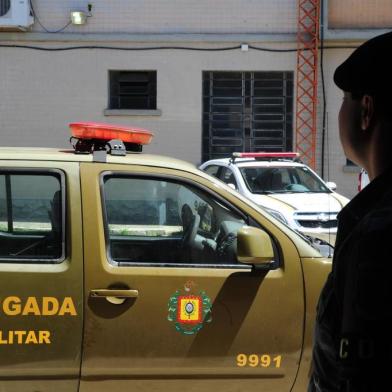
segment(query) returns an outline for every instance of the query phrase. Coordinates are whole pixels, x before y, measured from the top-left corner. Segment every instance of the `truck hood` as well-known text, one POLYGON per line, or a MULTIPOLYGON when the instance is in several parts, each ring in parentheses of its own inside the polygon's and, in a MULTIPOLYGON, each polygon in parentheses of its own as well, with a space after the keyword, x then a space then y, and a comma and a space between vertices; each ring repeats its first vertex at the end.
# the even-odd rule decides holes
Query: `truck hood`
POLYGON ((273 209, 279 209, 283 204, 287 207, 297 210, 309 212, 339 212, 342 207, 341 203, 331 194, 319 193, 285 193, 280 194, 263 195, 252 195, 251 199, 259 205, 273 209))

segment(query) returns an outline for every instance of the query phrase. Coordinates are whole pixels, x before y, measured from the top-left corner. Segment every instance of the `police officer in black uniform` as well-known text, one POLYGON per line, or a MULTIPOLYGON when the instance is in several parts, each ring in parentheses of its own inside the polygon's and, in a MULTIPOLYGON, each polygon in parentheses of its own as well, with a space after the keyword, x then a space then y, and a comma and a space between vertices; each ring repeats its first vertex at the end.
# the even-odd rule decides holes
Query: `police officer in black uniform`
POLYGON ((343 208, 338 217, 338 231, 332 269, 320 296, 317 313, 314 341, 312 370, 308 392, 392 392, 392 32, 376 37, 362 44, 335 70, 334 82, 343 92, 344 96, 339 115, 340 138, 345 154, 349 159, 367 170, 371 182, 343 208))

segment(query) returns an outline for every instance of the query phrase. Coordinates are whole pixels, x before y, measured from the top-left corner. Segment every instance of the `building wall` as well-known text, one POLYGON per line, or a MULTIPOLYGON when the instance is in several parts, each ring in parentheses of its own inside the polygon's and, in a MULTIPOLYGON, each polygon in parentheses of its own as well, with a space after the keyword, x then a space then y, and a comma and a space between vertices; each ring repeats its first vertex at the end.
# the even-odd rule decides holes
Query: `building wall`
POLYGON ((328 24, 330 28, 339 29, 364 29, 389 28, 392 15, 392 2, 388 0, 328 0, 328 24))
POLYGON ((324 161, 325 165, 325 177, 337 183, 338 187, 337 191, 351 198, 357 193, 358 179, 358 167, 347 166, 346 159, 339 138, 338 115, 342 101, 343 95, 342 91, 333 84, 333 74, 336 68, 349 56, 353 49, 334 49, 325 51, 324 74, 325 80, 328 81, 326 89, 326 102, 327 122, 325 144, 326 148, 326 152, 324 161))
MULTIPOLYGON (((272 33, 295 32, 297 24, 296 18, 297 14, 296 1, 290 0, 167 0, 134 0, 130 1, 118 0, 95 0, 90 2, 92 6, 92 16, 85 26, 69 26, 66 32, 97 33, 117 32, 128 33, 240 33, 265 32, 272 33)), ((70 10, 86 10, 88 1, 74 0, 70 1, 54 0, 33 0, 33 6, 42 24, 49 30, 57 30, 68 23, 70 10)), ((35 24, 32 31, 43 31, 42 26, 35 24)))
MULTIPOLYGON (((246 43, 273 49, 296 49, 297 1, 291 0, 135 0, 97 0, 92 3, 92 15, 84 26, 67 26, 63 32, 49 35, 43 30, 55 31, 67 25, 70 10, 86 10, 87 2, 75 0, 65 2, 58 0, 33 0, 34 10, 39 19, 28 32, 0 32, 0 112, 1 145, 29 146, 53 146, 68 147, 68 123, 75 121, 100 121, 144 127, 154 131, 156 137, 146 151, 175 156, 199 164, 201 157, 202 116, 202 71, 296 71, 296 52, 276 53, 252 50, 206 51, 172 50, 127 51, 95 49, 72 50, 51 52, 19 48, 6 48, 1 45, 27 45, 46 48, 100 45, 119 47, 179 46, 212 49, 246 43), (157 116, 104 116, 108 101, 108 70, 157 70, 157 106, 162 114, 157 116)), ((333 72, 337 65, 345 59, 353 49, 329 49, 324 51, 324 66, 326 93, 327 129, 324 159, 324 178, 338 183, 338 191, 349 197, 355 196, 357 187, 357 172, 346 165, 346 159, 339 143, 337 118, 342 95, 332 82, 333 72)), ((350 26, 359 27, 364 14, 358 11, 354 16, 348 11, 347 26, 339 11, 341 6, 350 9, 351 0, 328 0, 325 8, 334 27, 343 27, 347 30, 328 30, 326 45, 356 45, 376 32, 352 31, 350 26), (342 36, 352 40, 341 41, 342 36)), ((377 0, 378 7, 369 7, 370 0, 361 0, 359 9, 379 9, 372 14, 370 27, 383 27, 384 22, 377 22, 384 14, 378 10, 389 5, 387 0, 377 0)), ((317 172, 321 172, 322 91, 320 80, 319 93, 317 149, 317 172)))
MULTIPOLYGON (((151 130, 156 134, 151 145, 146 147, 146 151, 174 156, 188 160, 196 164, 201 161, 202 113, 202 71, 216 71, 253 71, 274 70, 295 71, 296 63, 296 53, 272 53, 253 51, 243 52, 239 49, 233 51, 215 52, 206 52, 163 50, 135 52, 99 50, 101 49, 54 52, 9 48, 1 48, 0 65, 0 88, 2 96, 8 99, 0 99, 0 127, 2 131, 2 145, 29 146, 68 146, 69 132, 67 123, 81 121, 101 121, 143 127, 151 130), (161 110, 161 116, 103 116, 108 102, 108 70, 157 70, 157 108, 161 110)), ((191 44, 191 47, 215 47, 207 44, 191 44)), ((275 47, 287 47, 287 44, 274 44, 275 47)), ((77 42, 70 42, 67 46, 77 45, 77 42)))

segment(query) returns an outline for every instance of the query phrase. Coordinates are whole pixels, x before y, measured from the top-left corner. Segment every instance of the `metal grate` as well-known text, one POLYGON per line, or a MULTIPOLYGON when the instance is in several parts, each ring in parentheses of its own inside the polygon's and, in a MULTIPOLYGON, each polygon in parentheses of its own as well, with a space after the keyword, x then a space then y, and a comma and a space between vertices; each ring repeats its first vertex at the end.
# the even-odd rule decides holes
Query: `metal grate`
POLYGON ((10 0, 0 0, 0 16, 3 16, 7 14, 10 9, 10 0))
POLYGON ((203 138, 202 157, 203 161, 215 158, 227 157, 236 151, 250 152, 261 151, 286 151, 292 149, 293 87, 293 72, 203 72, 203 138))
POLYGON ((110 87, 109 109, 156 109, 156 96, 157 92, 156 83, 157 75, 156 71, 109 71, 110 87))
POLYGON ((299 226, 306 228, 317 228, 330 229, 337 228, 337 216, 338 212, 334 211, 335 212, 312 212, 296 211, 294 214, 294 219, 299 226))
POLYGON ((305 228, 321 228, 326 229, 333 228, 337 228, 337 220, 331 220, 326 222, 320 221, 314 220, 316 221, 302 220, 297 220, 296 222, 301 226, 305 228))

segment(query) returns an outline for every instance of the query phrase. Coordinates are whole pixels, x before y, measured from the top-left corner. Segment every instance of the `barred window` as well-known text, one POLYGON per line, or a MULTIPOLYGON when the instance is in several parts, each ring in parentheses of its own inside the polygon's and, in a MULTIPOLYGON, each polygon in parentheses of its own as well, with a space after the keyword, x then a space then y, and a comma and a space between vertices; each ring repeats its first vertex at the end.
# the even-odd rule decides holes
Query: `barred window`
POLYGON ((203 76, 203 135, 202 158, 203 162, 211 159, 229 157, 233 152, 240 151, 246 152, 263 151, 291 151, 293 143, 293 73, 284 71, 243 72, 231 71, 204 71, 203 76))
POLYGON ((140 109, 155 110, 156 108, 157 82, 157 71, 113 71, 115 70, 109 72, 110 86, 109 109, 140 109))

